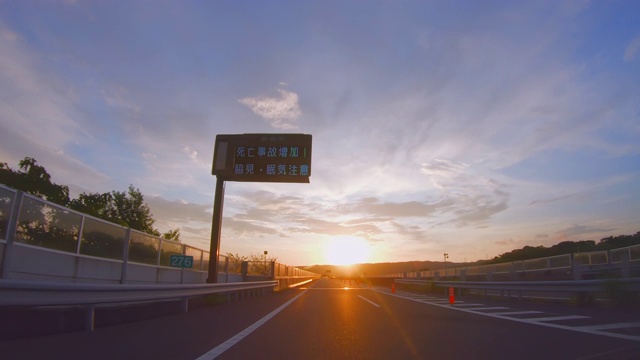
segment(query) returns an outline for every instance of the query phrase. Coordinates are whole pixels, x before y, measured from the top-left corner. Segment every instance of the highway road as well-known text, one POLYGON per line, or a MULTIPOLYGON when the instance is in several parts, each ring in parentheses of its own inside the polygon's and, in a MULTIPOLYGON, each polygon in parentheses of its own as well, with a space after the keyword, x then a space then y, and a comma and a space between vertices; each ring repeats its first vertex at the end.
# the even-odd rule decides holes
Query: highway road
POLYGON ((189 359, 500 359, 640 359, 640 314, 578 308, 556 305, 501 302, 463 297, 450 306, 447 297, 400 292, 391 293, 390 289, 362 287, 332 279, 321 279, 306 287, 272 295, 192 311, 188 313, 97 329, 92 333, 74 333, 0 342, 0 359, 189 359))

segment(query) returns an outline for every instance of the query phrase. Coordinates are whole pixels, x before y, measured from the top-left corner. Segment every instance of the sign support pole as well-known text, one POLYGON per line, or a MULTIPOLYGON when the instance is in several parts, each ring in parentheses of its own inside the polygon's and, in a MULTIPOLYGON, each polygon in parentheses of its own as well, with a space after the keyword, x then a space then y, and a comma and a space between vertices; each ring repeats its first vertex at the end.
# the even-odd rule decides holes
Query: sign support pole
POLYGON ((225 181, 218 176, 216 176, 216 187, 214 200, 212 224, 211 235, 209 265, 207 283, 218 283, 218 276, 217 272, 218 268, 220 245, 220 242, 222 219, 224 195, 225 181))

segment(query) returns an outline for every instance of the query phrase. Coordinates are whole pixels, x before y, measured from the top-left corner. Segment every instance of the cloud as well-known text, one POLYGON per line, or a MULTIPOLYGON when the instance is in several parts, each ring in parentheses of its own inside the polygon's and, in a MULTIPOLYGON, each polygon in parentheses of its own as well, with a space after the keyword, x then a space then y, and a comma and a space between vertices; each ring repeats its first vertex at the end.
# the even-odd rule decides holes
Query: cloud
MULTIPOLYGON (((373 241, 389 238, 401 241, 425 242, 429 237, 427 232, 432 230, 439 224, 453 224, 457 227, 487 227, 491 216, 507 209, 508 195, 497 182, 467 174, 469 179, 463 184, 458 184, 461 188, 468 187, 466 192, 450 190, 443 180, 441 196, 434 200, 394 202, 375 197, 364 197, 351 201, 346 201, 337 199, 338 203, 328 203, 324 204, 300 197, 283 194, 275 194, 263 191, 245 193, 235 196, 227 213, 233 222, 233 230, 239 234, 257 233, 264 231, 262 235, 268 235, 276 232, 282 236, 289 234, 300 234, 333 236, 346 235, 357 236, 373 241), (485 188, 477 183, 485 184, 485 188)), ((449 168, 442 162, 435 166, 441 170, 446 168, 462 170, 467 168, 461 164, 451 163, 449 168)))
POLYGON ((280 89, 277 89, 281 96, 280 98, 268 97, 244 98, 237 101, 249 107, 256 114, 267 120, 271 126, 278 129, 286 130, 298 128, 293 123, 302 113, 299 106, 298 95, 295 93, 280 89))
POLYGON ((623 56, 624 61, 629 62, 635 60, 636 56, 636 55, 640 50, 640 36, 637 36, 636 38, 631 41, 628 45, 625 50, 624 57, 623 56))
POLYGON ((0 38, 7 41, 16 41, 19 37, 20 36, 16 33, 8 29, 0 29, 0 38))
POLYGON ((610 233, 617 229, 609 227, 599 227, 587 225, 580 225, 576 224, 572 226, 561 230, 556 232, 556 233, 561 240, 576 239, 581 236, 587 235, 592 236, 598 236, 598 235, 610 233))
POLYGON ((428 232, 423 228, 419 226, 410 224, 404 224, 396 221, 392 221, 391 224, 393 227, 393 231, 394 233, 407 238, 415 242, 421 243, 432 242, 434 241, 430 238, 428 232))
POLYGON ((512 239, 508 239, 504 240, 496 241, 495 244, 504 246, 508 245, 511 246, 517 243, 516 242, 516 241, 512 239))
POLYGON ((358 211, 352 206, 344 206, 320 205, 312 201, 300 197, 283 194, 276 194, 264 191, 243 193, 227 200, 227 215, 223 221, 225 227, 239 236, 251 235, 260 237, 272 235, 287 237, 305 235, 338 236, 344 235, 361 237, 370 241, 380 241, 377 237, 385 233, 383 226, 391 218, 369 217, 357 217, 358 211))
POLYGON ((423 164, 421 170, 431 181, 434 186, 441 191, 441 203, 447 205, 439 209, 454 215, 452 221, 460 227, 471 225, 479 226, 484 225, 495 214, 505 211, 508 207, 509 193, 505 191, 506 186, 495 180, 472 172, 469 165, 442 159, 437 159, 429 163, 423 164))
POLYGON ((148 204, 155 219, 162 219, 174 223, 178 223, 197 222, 211 224, 211 209, 212 205, 208 204, 207 205, 194 203, 189 203, 183 200, 174 200, 172 201, 160 196, 147 196, 144 201, 148 204))
POLYGON ((576 194, 571 193, 573 194, 558 196, 550 198, 542 199, 537 199, 533 201, 530 202, 529 205, 533 205, 540 204, 547 205, 554 202, 567 200, 576 197, 576 194))
POLYGON ((183 145, 182 151, 193 161, 198 161, 198 152, 187 145, 185 145, 184 147, 183 145))
POLYGON ((239 236, 242 237, 262 237, 266 235, 275 235, 279 233, 279 231, 269 226, 265 226, 257 224, 253 221, 247 220, 239 220, 235 218, 224 218, 223 223, 226 230, 231 230, 239 236))
POLYGON ((74 88, 62 74, 56 73, 37 51, 33 49, 21 34, 4 27, 0 24, 0 158, 9 163, 16 163, 26 156, 34 157, 52 175, 55 182, 69 185, 73 196, 81 192, 109 191, 113 189, 100 189, 112 178, 103 171, 91 165, 85 159, 91 155, 87 153, 75 158, 70 149, 88 143, 97 148, 91 130, 83 127, 82 114, 74 88))
POLYGON ((142 111, 142 107, 140 105, 133 103, 131 97, 130 90, 122 86, 116 86, 111 89, 102 91, 103 98, 106 104, 114 107, 123 109, 132 113, 136 115, 142 111))
POLYGON ((383 233, 380 228, 372 224, 346 225, 338 221, 332 221, 309 217, 296 219, 297 227, 290 227, 287 230, 293 233, 314 234, 337 236, 345 235, 356 236, 368 239, 372 237, 383 233))
POLYGON ((371 214, 377 217, 429 217, 439 211, 444 211, 452 207, 453 203, 446 199, 432 203, 416 201, 398 202, 382 202, 377 199, 371 198, 365 198, 358 202, 350 205, 345 206, 345 210, 349 210, 354 212, 371 214))

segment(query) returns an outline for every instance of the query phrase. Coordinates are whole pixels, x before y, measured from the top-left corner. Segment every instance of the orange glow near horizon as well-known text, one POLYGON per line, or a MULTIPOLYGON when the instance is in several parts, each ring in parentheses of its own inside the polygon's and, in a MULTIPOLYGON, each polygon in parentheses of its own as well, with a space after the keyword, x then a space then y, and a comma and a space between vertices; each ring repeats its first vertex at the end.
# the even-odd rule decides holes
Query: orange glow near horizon
POLYGON ((370 246, 367 241, 361 238, 352 236, 340 236, 330 240, 326 245, 325 252, 325 260, 327 264, 336 265, 350 265, 367 262, 371 254, 370 246))

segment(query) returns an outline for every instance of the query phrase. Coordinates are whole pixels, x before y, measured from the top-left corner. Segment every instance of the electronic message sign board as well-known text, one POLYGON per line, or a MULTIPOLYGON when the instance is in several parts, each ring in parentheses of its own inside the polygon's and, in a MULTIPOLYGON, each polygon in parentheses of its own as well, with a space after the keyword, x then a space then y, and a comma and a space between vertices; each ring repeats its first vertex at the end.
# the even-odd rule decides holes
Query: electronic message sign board
POLYGON ((307 134, 252 134, 224 135, 216 135, 212 174, 226 181, 308 183, 311 172, 311 154, 312 136, 307 134))

